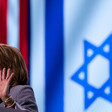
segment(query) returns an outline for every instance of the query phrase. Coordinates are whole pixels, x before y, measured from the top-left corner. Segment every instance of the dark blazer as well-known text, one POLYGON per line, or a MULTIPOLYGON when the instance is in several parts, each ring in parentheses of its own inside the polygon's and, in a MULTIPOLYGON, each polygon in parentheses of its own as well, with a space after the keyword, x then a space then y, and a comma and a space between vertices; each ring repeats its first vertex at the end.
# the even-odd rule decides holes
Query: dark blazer
MULTIPOLYGON (((34 95, 33 89, 28 85, 18 85, 16 86, 11 88, 10 90, 10 94, 15 101, 16 103, 15 109, 26 110, 26 112, 38 112, 38 110, 34 95)), ((0 107, 5 107, 4 104, 4 102, 0 101, 0 107)))

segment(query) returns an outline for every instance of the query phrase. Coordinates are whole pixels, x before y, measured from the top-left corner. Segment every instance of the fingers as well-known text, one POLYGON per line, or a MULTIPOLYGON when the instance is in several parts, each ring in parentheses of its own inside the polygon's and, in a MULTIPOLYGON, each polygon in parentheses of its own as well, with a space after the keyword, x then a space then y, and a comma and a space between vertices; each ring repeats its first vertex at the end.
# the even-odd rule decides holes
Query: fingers
POLYGON ((8 68, 7 73, 7 75, 6 73, 6 69, 4 67, 2 71, 0 69, 0 82, 2 80, 6 80, 10 81, 11 80, 13 75, 15 74, 13 73, 10 74, 10 68, 8 68), (6 76, 4 75, 6 74, 6 76))
POLYGON ((8 79, 10 74, 10 67, 7 71, 6 79, 8 79))
POLYGON ((11 73, 11 74, 8 79, 9 83, 10 82, 14 74, 15 73, 11 73))
POLYGON ((2 74, 0 69, 0 71, 0 82, 1 80, 1 76, 2 74))
POLYGON ((15 73, 11 73, 10 75, 10 67, 7 71, 6 80, 8 80, 10 82, 14 74, 15 73))
POLYGON ((6 79, 5 78, 5 68, 3 68, 2 75, 2 80, 6 79))

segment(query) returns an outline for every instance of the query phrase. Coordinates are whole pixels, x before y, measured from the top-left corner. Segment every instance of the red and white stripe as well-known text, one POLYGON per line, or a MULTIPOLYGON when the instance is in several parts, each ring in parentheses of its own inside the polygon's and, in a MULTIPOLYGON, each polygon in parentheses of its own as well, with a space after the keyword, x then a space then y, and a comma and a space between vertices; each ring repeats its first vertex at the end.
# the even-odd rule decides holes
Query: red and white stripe
POLYGON ((27 58, 29 58, 28 53, 29 55, 29 48, 28 50, 29 45, 28 40, 28 26, 29 28, 28 21, 28 0, 0 0, 0 43, 2 43, 10 45, 15 47, 19 49, 23 56, 27 66, 28 69, 29 65, 29 60, 30 62, 30 83, 34 90, 36 99, 39 109, 39 111, 44 112, 45 112, 45 91, 44 68, 44 52, 45 54, 44 47, 44 26, 45 26, 44 22, 45 0, 32 0, 30 1, 31 13, 31 43, 30 41, 31 46, 30 59, 27 58))
POLYGON ((26 63, 28 69, 28 1, 26 0, 0 0, 0 43, 8 44, 18 48, 21 52, 23 56, 26 63))

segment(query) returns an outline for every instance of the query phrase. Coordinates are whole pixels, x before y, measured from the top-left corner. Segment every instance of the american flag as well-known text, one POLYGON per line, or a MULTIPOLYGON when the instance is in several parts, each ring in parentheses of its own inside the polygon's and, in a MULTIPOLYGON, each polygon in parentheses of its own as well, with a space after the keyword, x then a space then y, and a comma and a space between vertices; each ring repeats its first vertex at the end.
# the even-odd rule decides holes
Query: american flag
POLYGON ((0 0, 0 43, 8 44, 15 47, 19 49, 23 56, 29 72, 30 84, 34 90, 35 95, 38 107, 40 112, 112 112, 112 85, 111 72, 112 60, 111 56, 112 42, 112 0, 0 0))

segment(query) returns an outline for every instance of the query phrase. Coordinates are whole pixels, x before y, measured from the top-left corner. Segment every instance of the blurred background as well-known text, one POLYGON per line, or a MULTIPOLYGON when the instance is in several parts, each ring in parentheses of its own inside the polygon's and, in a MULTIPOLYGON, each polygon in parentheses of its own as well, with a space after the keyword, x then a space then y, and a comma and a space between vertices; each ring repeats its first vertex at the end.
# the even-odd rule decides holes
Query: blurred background
POLYGON ((29 73, 30 82, 29 83, 34 90, 35 96, 39 110, 39 112, 112 112, 112 34, 112 0, 0 0, 0 43, 8 44, 17 48, 20 50, 25 60, 29 73))

